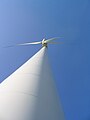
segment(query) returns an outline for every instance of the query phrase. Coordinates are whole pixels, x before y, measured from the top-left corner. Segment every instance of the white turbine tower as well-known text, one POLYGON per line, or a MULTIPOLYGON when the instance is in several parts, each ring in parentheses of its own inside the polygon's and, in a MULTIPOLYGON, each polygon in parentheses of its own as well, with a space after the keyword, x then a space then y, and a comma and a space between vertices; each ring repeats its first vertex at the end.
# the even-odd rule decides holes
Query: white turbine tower
POLYGON ((57 38, 52 38, 47 40, 43 39, 42 41, 38 42, 31 43, 17 44, 20 45, 39 44, 42 44, 43 47, 30 59, 25 63, 18 69, 1 83, 0 86, 0 120, 64 120, 64 114, 62 109, 60 99, 59 101, 55 86, 51 71, 49 66, 47 52, 47 44, 50 43, 55 43, 51 41, 57 38))

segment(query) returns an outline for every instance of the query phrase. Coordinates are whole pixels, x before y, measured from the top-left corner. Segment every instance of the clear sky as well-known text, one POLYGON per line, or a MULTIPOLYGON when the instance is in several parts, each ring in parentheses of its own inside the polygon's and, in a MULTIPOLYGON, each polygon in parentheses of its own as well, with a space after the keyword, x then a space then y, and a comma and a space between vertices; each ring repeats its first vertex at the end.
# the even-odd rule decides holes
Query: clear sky
POLYGON ((65 115, 66 120, 90 120, 90 54, 90 0, 0 0, 0 82, 2 81, 12 73, 26 61, 38 51, 41 47, 40 45, 38 46, 28 46, 8 48, 3 48, 3 46, 5 46, 19 43, 30 42, 41 40, 44 38, 57 37, 62 36, 64 37, 58 40, 59 41, 64 41, 64 44, 60 45, 50 45, 48 49, 49 59, 51 64, 57 87, 60 98, 61 99, 65 115))

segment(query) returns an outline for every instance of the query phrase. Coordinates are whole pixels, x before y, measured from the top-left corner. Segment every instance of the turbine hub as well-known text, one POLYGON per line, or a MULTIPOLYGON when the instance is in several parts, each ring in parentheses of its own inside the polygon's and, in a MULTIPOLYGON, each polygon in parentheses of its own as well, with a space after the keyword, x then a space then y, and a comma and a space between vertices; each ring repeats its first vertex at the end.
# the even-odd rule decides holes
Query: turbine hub
POLYGON ((42 43, 41 43, 44 48, 44 46, 47 47, 47 42, 45 41, 45 37, 42 41, 42 43))
POLYGON ((47 43, 43 42, 45 43, 42 43, 43 48, 44 46, 47 47, 47 43))

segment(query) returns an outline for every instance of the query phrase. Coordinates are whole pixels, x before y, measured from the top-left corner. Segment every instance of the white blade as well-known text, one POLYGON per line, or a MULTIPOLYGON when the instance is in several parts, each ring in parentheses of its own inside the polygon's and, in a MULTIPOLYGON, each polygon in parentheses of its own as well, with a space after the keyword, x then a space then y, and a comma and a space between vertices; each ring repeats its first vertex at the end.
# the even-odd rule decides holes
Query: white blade
POLYGON ((26 46, 32 44, 36 44, 34 45, 39 44, 41 44, 41 40, 40 42, 37 42, 25 43, 13 45, 7 46, 3 48, 5 48, 9 47, 22 46, 26 46))
POLYGON ((19 46, 23 46, 33 44, 41 44, 41 42, 31 42, 33 43, 29 43, 17 44, 19 46))
POLYGON ((56 37, 54 38, 53 38, 45 40, 46 42, 47 43, 48 43, 54 40, 61 38, 62 37, 56 37))
POLYGON ((64 42, 49 42, 49 44, 64 44, 64 42))

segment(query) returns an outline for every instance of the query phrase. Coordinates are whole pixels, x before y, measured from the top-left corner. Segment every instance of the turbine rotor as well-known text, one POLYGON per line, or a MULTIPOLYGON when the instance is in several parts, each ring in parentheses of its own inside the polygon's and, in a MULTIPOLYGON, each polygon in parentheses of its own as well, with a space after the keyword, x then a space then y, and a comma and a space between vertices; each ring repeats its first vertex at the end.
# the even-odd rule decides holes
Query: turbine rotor
POLYGON ((56 38, 45 39, 45 37, 42 41, 36 42, 30 42, 18 44, 9 46, 6 47, 8 47, 21 46, 34 45, 42 44, 42 47, 47 47, 48 44, 62 44, 62 42, 55 42, 53 41, 62 37, 54 37, 56 38))

